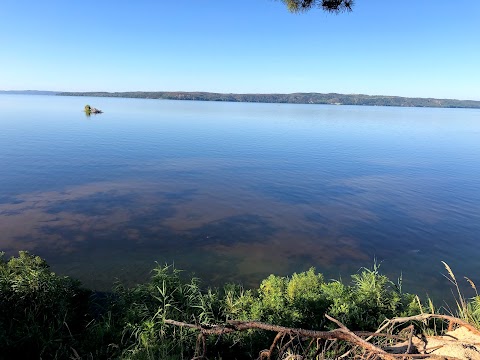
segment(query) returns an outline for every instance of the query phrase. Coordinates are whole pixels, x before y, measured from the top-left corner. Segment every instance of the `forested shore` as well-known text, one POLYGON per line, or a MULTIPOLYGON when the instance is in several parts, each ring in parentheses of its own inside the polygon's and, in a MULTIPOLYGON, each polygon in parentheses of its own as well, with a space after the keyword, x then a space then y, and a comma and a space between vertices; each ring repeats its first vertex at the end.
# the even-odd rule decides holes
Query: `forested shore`
POLYGON ((135 92, 62 92, 55 95, 62 96, 112 97, 127 98, 135 98, 154 99, 177 100, 213 101, 226 102, 243 102, 266 103, 314 104, 347 105, 382 106, 415 107, 456 108, 480 108, 480 101, 468 100, 445 99, 423 98, 415 98, 395 96, 369 95, 358 94, 318 93, 265 94, 244 94, 222 93, 200 92, 168 92, 164 91, 156 92, 146 92, 139 91, 135 92))

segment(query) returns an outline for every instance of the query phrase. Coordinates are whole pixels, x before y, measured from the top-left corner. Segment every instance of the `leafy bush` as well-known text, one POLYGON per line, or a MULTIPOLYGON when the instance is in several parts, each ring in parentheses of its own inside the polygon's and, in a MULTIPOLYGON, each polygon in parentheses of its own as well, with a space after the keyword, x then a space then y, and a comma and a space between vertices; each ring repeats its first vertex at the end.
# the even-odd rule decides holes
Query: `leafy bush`
POLYGON ((271 275, 261 283, 248 315, 249 319, 256 319, 261 321, 279 325, 317 329, 323 328, 324 319, 323 315, 327 309, 329 302, 321 290, 324 283, 323 275, 314 273, 316 269, 312 268, 306 272, 303 272, 299 274, 295 273, 291 278, 271 275))
POLYGON ((322 286, 322 290, 326 297, 331 303, 327 311, 327 313, 342 322, 348 327, 352 329, 375 330, 385 318, 391 318, 397 316, 404 316, 415 315, 419 313, 420 309, 414 295, 401 292, 401 285, 396 285, 385 276, 379 272, 379 266, 375 263, 372 269, 362 268, 360 272, 351 276, 352 280, 352 285, 348 286, 338 281, 333 281, 322 286))
POLYGON ((77 340, 83 331, 87 313, 89 292, 80 288, 79 282, 70 278, 58 276, 50 270, 46 262, 39 257, 23 251, 18 256, 5 261, 3 252, 0 257, 0 347, 2 351, 0 357, 5 358, 20 358, 24 359, 44 357, 65 357, 67 353, 71 353, 70 347, 77 347, 77 340))

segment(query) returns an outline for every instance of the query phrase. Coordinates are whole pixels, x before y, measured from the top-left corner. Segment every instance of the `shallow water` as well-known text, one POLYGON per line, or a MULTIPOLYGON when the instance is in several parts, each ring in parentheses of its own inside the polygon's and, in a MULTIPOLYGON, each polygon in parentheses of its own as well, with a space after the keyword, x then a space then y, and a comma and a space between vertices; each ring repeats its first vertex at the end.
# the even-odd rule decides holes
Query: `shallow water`
POLYGON ((55 271, 80 278, 87 286, 101 290, 109 289, 116 278, 131 284, 145 280, 155 263, 170 263, 201 276, 209 285, 232 281, 252 286, 271 273, 287 274, 314 266, 329 277, 349 276, 363 266, 371 266, 375 257, 382 262, 382 270, 394 278, 403 272, 405 290, 436 295, 447 287, 441 260, 446 261, 461 279, 464 275, 480 282, 478 259, 480 250, 480 110, 229 103, 43 96, 0 95, 0 248, 10 255, 24 248, 45 257, 55 271), (104 114, 88 117, 81 111, 86 103, 104 110, 104 114))

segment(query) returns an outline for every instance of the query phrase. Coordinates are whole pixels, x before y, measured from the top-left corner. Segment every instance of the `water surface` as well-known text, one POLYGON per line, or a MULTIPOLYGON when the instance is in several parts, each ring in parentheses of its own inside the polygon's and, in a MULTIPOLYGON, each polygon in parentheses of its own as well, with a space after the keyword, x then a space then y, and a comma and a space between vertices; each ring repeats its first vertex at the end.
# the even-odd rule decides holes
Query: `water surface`
POLYGON ((460 278, 465 275, 480 283, 478 261, 480 249, 480 112, 476 110, 233 103, 41 96, 1 95, 0 101, 0 249, 10 254, 25 249, 45 257, 55 271, 80 278, 87 286, 102 290, 109 289, 115 277, 130 284, 145 280, 155 263, 170 263, 197 274, 210 284, 232 281, 253 286, 270 273, 287 274, 314 266, 329 277, 345 276, 373 263, 374 257, 381 261, 383 270, 394 278, 402 272, 407 290, 434 293, 446 288, 441 260, 447 261, 460 278), (88 117, 81 111, 86 103, 104 110, 104 114, 88 117))

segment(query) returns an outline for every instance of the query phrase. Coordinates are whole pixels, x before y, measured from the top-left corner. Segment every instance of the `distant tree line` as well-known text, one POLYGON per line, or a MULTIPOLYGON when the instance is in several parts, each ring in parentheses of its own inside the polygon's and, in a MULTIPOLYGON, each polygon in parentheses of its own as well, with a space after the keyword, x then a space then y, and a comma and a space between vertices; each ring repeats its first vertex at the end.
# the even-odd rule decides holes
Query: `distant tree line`
POLYGON ((318 93, 267 94, 230 94, 203 92, 90 92, 64 92, 56 95, 65 96, 111 97, 179 100, 215 101, 232 102, 278 103, 303 104, 357 105, 378 106, 417 107, 456 108, 480 108, 480 101, 468 100, 442 99, 426 98, 414 98, 394 96, 384 96, 356 94, 344 94, 330 93, 326 94, 318 93))

